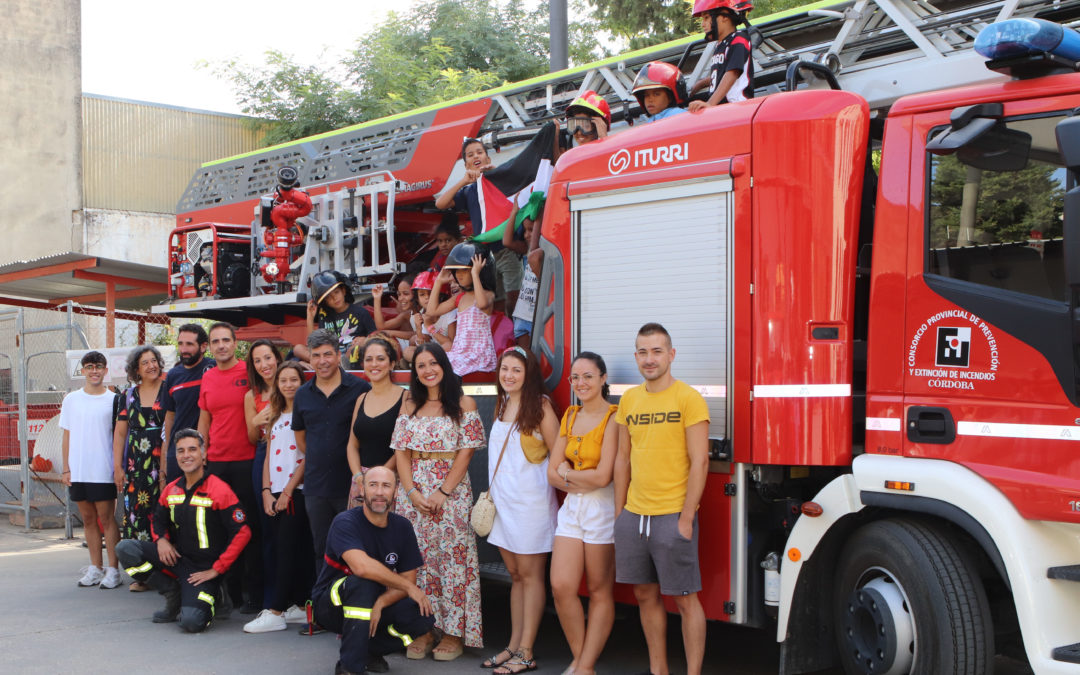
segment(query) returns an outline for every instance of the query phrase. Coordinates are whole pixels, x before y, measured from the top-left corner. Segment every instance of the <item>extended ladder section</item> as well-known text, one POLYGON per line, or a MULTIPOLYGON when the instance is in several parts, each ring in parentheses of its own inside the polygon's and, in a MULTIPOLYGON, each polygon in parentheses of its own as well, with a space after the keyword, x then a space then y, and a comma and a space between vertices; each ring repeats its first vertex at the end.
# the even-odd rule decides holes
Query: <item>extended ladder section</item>
MULTIPOLYGON (((900 96, 1003 77, 986 69, 972 47, 976 34, 989 23, 1012 17, 1041 17, 1073 27, 1080 22, 1080 0, 1049 2, 1042 0, 857 0, 837 3, 821 2, 754 20, 756 90, 759 96, 787 89, 785 71, 796 61, 822 63, 834 73, 842 88, 864 96, 879 113, 900 96)), ((646 63, 657 59, 680 64, 689 84, 707 75, 714 45, 688 37, 591 64, 514 84, 406 114, 373 121, 204 166, 194 176, 177 207, 178 214, 258 198, 273 191, 278 167, 289 165, 297 168, 301 186, 315 187, 378 171, 398 171, 418 160, 445 169, 455 158, 418 157, 415 152, 422 134, 438 132, 433 125, 438 111, 476 100, 489 99, 492 103, 479 128, 488 145, 499 147, 529 139, 531 129, 563 113, 573 99, 589 88, 604 96, 612 107, 616 131, 641 110, 630 92, 636 72, 646 63)), ((811 79, 806 86, 822 86, 811 79)))

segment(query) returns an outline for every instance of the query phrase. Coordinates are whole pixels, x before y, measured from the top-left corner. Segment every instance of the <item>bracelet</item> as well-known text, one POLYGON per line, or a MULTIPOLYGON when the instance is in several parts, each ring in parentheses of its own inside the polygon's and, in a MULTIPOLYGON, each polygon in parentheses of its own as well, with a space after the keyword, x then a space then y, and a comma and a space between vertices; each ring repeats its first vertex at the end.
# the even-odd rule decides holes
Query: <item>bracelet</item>
POLYGON ((410 498, 412 493, 418 490, 417 489, 414 485, 406 494, 407 499, 409 499, 410 498))
POLYGON ((268 491, 272 493, 272 489, 268 487, 264 487, 263 489, 262 487, 262 491, 266 492, 268 491))
POLYGON ((446 492, 440 484, 438 491, 444 495, 444 496, 449 497, 451 496, 450 493, 446 492))
POLYGON ((68 474, 72 473, 71 472, 70 470, 66 471, 63 471, 61 475, 68 474))
POLYGON ((362 470, 361 472, 357 472, 353 474, 352 479, 355 480, 358 476, 362 476, 363 474, 362 470))

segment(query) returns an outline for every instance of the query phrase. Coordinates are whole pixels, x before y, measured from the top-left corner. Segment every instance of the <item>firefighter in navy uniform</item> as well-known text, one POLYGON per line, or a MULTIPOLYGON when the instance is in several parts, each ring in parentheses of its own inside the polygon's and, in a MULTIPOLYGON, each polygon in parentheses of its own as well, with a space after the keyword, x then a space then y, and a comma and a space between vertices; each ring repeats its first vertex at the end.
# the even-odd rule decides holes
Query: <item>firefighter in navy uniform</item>
POLYGON ((363 508, 348 510, 335 517, 328 534, 325 555, 325 564, 313 590, 314 618, 318 624, 341 634, 340 658, 334 674, 385 672, 387 665, 382 655, 407 647, 413 640, 435 629, 431 605, 426 595, 416 584, 417 570, 423 563, 413 528, 406 518, 388 511, 396 486, 396 475, 382 466, 369 469, 364 478, 363 508))
POLYGON ((234 492, 218 477, 205 473, 206 449, 202 438, 196 430, 184 429, 175 434, 176 459, 184 475, 166 486, 152 518, 152 541, 123 540, 117 547, 118 558, 130 576, 157 589, 166 599, 166 607, 152 616, 155 623, 178 622, 188 632, 200 632, 208 626, 222 600, 221 583, 224 574, 236 560, 251 537, 251 530, 246 524, 246 516, 234 492))

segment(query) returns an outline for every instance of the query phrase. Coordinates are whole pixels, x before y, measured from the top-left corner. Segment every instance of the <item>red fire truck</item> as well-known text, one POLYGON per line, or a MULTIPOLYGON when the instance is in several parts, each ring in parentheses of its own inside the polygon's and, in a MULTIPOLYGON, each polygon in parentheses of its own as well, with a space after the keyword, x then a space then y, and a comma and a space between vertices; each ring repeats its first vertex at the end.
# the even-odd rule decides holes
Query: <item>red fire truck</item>
MULTIPOLYGON (((1021 22, 1021 31, 1059 51, 994 52, 989 62, 971 49, 976 34, 997 19, 1040 16, 1067 23, 1078 19, 1065 5, 969 2, 943 5, 860 0, 836 6, 823 3, 760 22, 758 98, 630 128, 563 154, 551 182, 542 228, 543 267, 532 348, 544 359, 548 385, 561 407, 571 403, 566 379, 572 354, 587 349, 604 355, 615 395, 640 382, 632 354, 635 331, 645 321, 659 321, 671 331, 677 353, 672 372, 704 394, 710 409, 710 473, 701 506, 702 602, 710 619, 776 630, 785 674, 839 666, 852 673, 985 673, 998 653, 1025 655, 1036 673, 1080 672, 1080 424, 1080 191, 1080 79, 1076 35, 1021 22)), ((303 323, 304 273, 330 265, 351 274, 358 292, 399 270, 422 249, 436 221, 432 196, 453 180, 460 137, 484 134, 492 148, 519 139, 587 87, 609 97, 618 120, 634 113, 624 74, 653 59, 679 60, 689 79, 701 74, 710 47, 684 41, 417 113, 204 166, 183 199, 174 248, 182 258, 208 243, 247 257, 252 285, 169 301, 159 312, 232 319, 252 336, 303 323), (258 286, 259 209, 277 166, 299 164, 314 205, 289 286, 258 286), (250 245, 234 238, 249 221, 250 245), (206 237, 212 223, 229 237, 206 237)))

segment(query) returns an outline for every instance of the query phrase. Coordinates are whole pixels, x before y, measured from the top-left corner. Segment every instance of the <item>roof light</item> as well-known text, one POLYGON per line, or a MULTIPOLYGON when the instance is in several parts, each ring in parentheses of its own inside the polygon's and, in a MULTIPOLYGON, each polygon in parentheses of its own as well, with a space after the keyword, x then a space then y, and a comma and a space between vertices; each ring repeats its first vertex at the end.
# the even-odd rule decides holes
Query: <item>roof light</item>
POLYGON ((1046 20, 1031 18, 1015 18, 990 24, 980 31, 975 41, 974 48, 980 55, 993 60, 1012 58, 1038 54, 1051 54, 1073 62, 1080 61, 1080 34, 1073 30, 1046 20))

